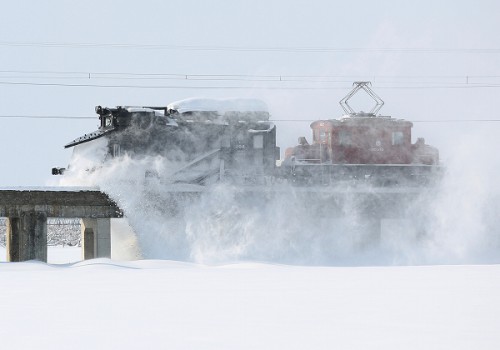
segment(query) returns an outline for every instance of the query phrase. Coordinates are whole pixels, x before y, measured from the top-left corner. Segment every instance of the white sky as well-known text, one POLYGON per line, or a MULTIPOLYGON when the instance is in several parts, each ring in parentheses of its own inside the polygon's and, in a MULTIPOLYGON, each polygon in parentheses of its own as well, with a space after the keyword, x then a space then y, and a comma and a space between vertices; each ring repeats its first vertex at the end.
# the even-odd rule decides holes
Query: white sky
MULTIPOLYGON (((222 98, 227 97, 256 97, 266 101, 274 119, 310 119, 333 118, 342 115, 338 102, 349 91, 353 80, 371 80, 375 91, 387 103, 380 113, 410 120, 479 119, 500 119, 497 109, 500 89, 500 2, 494 0, 470 1, 314 1, 284 0, 220 1, 132 1, 88 0, 83 2, 67 1, 3 0, 0 6, 0 143, 2 151, 0 186, 43 186, 50 177, 50 167, 67 165, 71 152, 62 148, 68 141, 96 129, 98 119, 35 119, 3 118, 3 116, 94 116, 94 105, 165 105, 172 101, 195 96, 222 98), (213 80, 221 75, 249 75, 282 76, 285 81, 294 76, 320 76, 309 80, 336 80, 341 82, 320 83, 316 81, 288 82, 213 80), (178 74, 200 79, 198 75, 219 75, 208 80, 163 79, 159 76, 132 76, 131 73, 178 74), (429 49, 431 52, 375 51, 352 50, 353 48, 370 49, 406 48, 429 49), (93 86, 58 86, 20 85, 16 83, 43 84, 88 84, 93 86), (83 46, 77 44, 129 44, 131 47, 103 46, 83 46), (352 49, 345 51, 332 50, 299 52, 305 48, 352 49), (267 48, 279 50, 234 50, 234 48, 267 48), (128 73, 112 77, 96 73, 128 73), (46 43, 64 44, 54 48, 46 43)), ((500 122, 487 123, 415 123, 413 137, 425 137, 428 143, 439 147, 443 161, 452 156, 456 145, 471 139, 483 139, 489 147, 483 151, 494 157, 496 135, 500 129, 500 122)), ((310 136, 309 123, 278 123, 278 142, 282 150, 295 144, 298 136, 310 136)))

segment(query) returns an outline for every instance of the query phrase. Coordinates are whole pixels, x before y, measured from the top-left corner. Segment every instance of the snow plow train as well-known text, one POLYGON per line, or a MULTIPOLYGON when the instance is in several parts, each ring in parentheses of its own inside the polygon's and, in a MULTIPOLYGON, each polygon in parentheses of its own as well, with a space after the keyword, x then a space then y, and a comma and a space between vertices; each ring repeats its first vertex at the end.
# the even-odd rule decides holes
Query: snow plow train
MULTIPOLYGON (((282 160, 276 141, 276 127, 271 120, 265 104, 258 100, 246 99, 220 100, 190 99, 172 103, 165 107, 119 107, 113 108, 95 107, 101 123, 98 130, 78 138, 64 145, 68 148, 92 141, 103 137, 107 139, 107 158, 119 157, 126 154, 131 157, 161 156, 176 166, 168 175, 150 173, 146 176, 159 176, 161 180, 171 184, 184 183, 204 186, 224 182, 240 185, 266 185, 278 183, 288 183, 296 186, 327 185, 334 186, 347 181, 353 184, 361 183, 379 186, 419 186, 431 183, 439 172, 439 154, 437 149, 426 144, 422 137, 412 144, 412 122, 377 114, 384 102, 370 88, 369 82, 356 82, 353 89, 340 103, 345 113, 338 119, 315 120, 311 125, 312 133, 311 143, 304 137, 300 137, 297 145, 286 149, 282 160), (362 89, 377 103, 370 112, 355 112, 349 104, 350 98, 362 89)), ((65 168, 53 168, 51 172, 55 175, 64 173, 65 168)))

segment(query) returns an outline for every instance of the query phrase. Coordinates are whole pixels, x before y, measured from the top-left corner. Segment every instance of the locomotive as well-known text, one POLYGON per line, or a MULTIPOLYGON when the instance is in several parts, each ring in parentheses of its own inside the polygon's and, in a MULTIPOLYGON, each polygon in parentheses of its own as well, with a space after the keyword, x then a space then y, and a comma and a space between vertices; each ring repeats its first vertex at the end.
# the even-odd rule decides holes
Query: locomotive
MULTIPOLYGON (((220 100, 198 99, 188 99, 172 103, 165 107, 119 107, 113 108, 95 107, 101 123, 98 130, 69 142, 65 147, 69 148, 103 137, 107 139, 107 158, 119 157, 126 154, 131 157, 162 156, 172 169, 162 180, 169 183, 184 183, 206 185, 222 182, 241 184, 270 184, 286 182, 296 185, 334 185, 347 181, 380 185, 416 185, 429 183, 439 171, 439 151, 420 138, 415 143, 411 144, 411 122, 377 114, 384 102, 371 90, 369 82, 355 82, 353 89, 340 103, 345 113, 340 119, 316 120, 311 125, 313 139, 310 145, 305 137, 300 137, 297 146, 286 149, 284 159, 280 161, 280 149, 276 144, 276 126, 271 121, 265 104, 259 100, 247 99, 220 100), (362 89, 377 102, 371 112, 355 112, 348 103, 350 98, 362 89)), ((53 168, 53 174, 63 174, 64 168, 53 168)))
MULTIPOLYGON (((207 99, 188 99, 169 104, 167 107, 128 107, 104 108, 97 105, 96 110, 100 120, 100 126, 98 130, 69 142, 65 147, 70 148, 103 137, 107 139, 107 154, 105 160, 126 155, 132 158, 153 157, 161 156, 172 169, 162 180, 171 183, 187 183, 207 185, 223 181, 230 181, 238 183, 261 183, 273 175, 280 152, 276 144, 276 127, 269 119, 267 108, 261 101, 252 99, 211 100, 207 99)), ((64 173, 65 168, 52 168, 55 175, 64 173)), ((152 171, 148 171, 146 176, 160 176, 152 171)))
POLYGON ((353 90, 339 102, 345 113, 340 119, 318 120, 310 124, 313 134, 311 145, 305 137, 299 137, 298 145, 285 151, 284 167, 289 168, 295 180, 306 182, 320 181, 329 183, 343 179, 365 180, 385 184, 413 184, 422 182, 426 183, 435 177, 439 171, 439 153, 437 149, 425 143, 424 138, 418 138, 414 144, 411 143, 411 122, 377 114, 384 103, 370 87, 370 82, 355 82, 353 90), (360 90, 364 91, 377 102, 370 112, 355 112, 347 101, 360 90))

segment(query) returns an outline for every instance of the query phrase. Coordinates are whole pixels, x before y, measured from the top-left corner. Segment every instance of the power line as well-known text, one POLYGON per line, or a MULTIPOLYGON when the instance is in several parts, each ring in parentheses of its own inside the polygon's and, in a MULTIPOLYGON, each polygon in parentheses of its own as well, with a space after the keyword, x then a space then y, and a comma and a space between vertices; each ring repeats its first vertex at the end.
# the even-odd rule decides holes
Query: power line
POLYGON ((0 70, 0 79, 4 80, 0 84, 9 85, 72 86, 89 87, 132 88, 177 88, 181 89, 192 88, 210 89, 233 88, 239 89, 250 88, 246 86, 203 86, 183 85, 165 86, 159 85, 162 80, 168 81, 199 82, 203 81, 214 82, 238 82, 280 84, 280 87, 262 86, 250 86, 255 89, 273 89, 277 88, 296 89, 308 89, 317 88, 317 86, 308 86, 292 87, 293 84, 303 83, 320 84, 321 88, 339 88, 330 86, 327 84, 339 84, 352 83, 352 81, 369 80, 375 81, 380 88, 418 88, 491 87, 500 86, 500 75, 482 75, 442 76, 436 75, 423 76, 369 75, 359 76, 337 75, 287 75, 271 74, 265 75, 243 74, 195 74, 173 73, 146 73, 63 71, 0 70), (101 84, 94 81, 102 81, 106 80, 115 81, 125 80, 136 81, 154 81, 156 85, 128 84, 101 84), (46 79, 46 82, 33 82, 33 80, 46 79), (60 82, 61 79, 68 80, 73 82, 60 82))
MULTIPOLYGON (((446 80, 451 79, 463 82, 472 79, 495 79, 500 78, 500 75, 379 75, 375 74, 343 75, 299 75, 269 74, 208 74, 155 72, 119 72, 99 71, 95 72, 91 71, 65 71, 43 70, 0 70, 0 74, 28 74, 43 75, 42 78, 58 78, 62 75, 82 75, 77 78, 116 78, 121 76, 142 79, 154 77, 169 79, 180 79, 184 80, 195 79, 212 79, 216 80, 223 79, 269 79, 281 81, 285 79, 344 79, 338 82, 350 82, 357 80, 369 78, 374 80, 385 79, 390 79, 411 81, 417 79, 442 79, 446 80), (49 73, 53 77, 46 77, 49 73)), ((13 78, 15 77, 7 75, 6 78, 13 78)), ((31 78, 28 76, 21 76, 25 78, 31 78)))
MULTIPOLYGON (((72 83, 47 83, 25 82, 18 82, 0 81, 0 85, 17 85, 34 86, 57 87, 76 87, 99 88, 112 88, 147 89, 198 89, 202 90, 207 89, 231 89, 264 90, 345 90, 345 87, 323 86, 324 87, 312 86, 241 86, 214 86, 204 85, 206 86, 194 85, 189 86, 183 85, 129 85, 107 84, 94 84, 72 83)), ((436 85, 396 86, 378 86, 377 89, 460 89, 483 88, 500 88, 500 84, 464 84, 462 85, 436 85)))
MULTIPOLYGON (((187 75, 182 77, 176 76, 159 76, 161 75, 147 77, 141 76, 102 76, 95 74, 91 75, 85 76, 29 76, 25 75, 11 76, 3 76, 4 79, 21 79, 38 80, 42 79, 59 80, 67 80, 71 79, 76 80, 129 80, 142 81, 146 80, 155 81, 169 80, 188 81, 220 81, 231 82, 235 81, 252 82, 303 83, 352 83, 352 81, 363 80, 358 78, 348 79, 342 79, 323 77, 325 78, 317 77, 309 78, 286 76, 272 76, 261 78, 257 76, 240 77, 236 75, 232 76, 215 76, 187 75)), ((422 81, 412 80, 400 80, 394 77, 394 81, 390 81, 389 78, 383 79, 384 78, 369 77, 376 80, 378 84, 398 83, 401 84, 444 84, 467 85, 482 85, 487 84, 483 81, 482 83, 470 81, 475 78, 464 76, 451 81, 449 77, 447 81, 434 81, 427 79, 422 81)), ((500 77, 491 76, 477 79, 499 79, 500 77)), ((442 78, 445 80, 448 78, 442 78)))
POLYGON ((303 47, 257 46, 220 46, 198 45, 178 45, 123 43, 82 43, 60 42, 18 42, 2 41, 0 46, 13 47, 32 47, 55 48, 77 48, 84 49, 95 48, 132 49, 165 50, 192 51, 221 51, 244 52, 282 52, 305 53, 309 52, 316 53, 393 53, 456 54, 460 53, 467 54, 496 54, 500 53, 500 49, 494 48, 412 48, 398 47, 394 48, 388 47, 371 48, 361 47, 303 47))
POLYGON ((21 119, 91 119, 95 120, 97 118, 95 117, 73 116, 60 116, 40 115, 0 115, 0 118, 21 119))
POLYGON ((147 89, 272 89, 303 90, 337 89, 346 90, 342 87, 330 87, 326 88, 316 87, 275 87, 253 86, 203 86, 163 85, 129 85, 107 84, 81 84, 73 83, 75 84, 63 83, 46 83, 24 82, 14 82, 0 81, 0 85, 17 85, 59 87, 80 87, 103 88, 124 88, 147 89))
MULTIPOLYGON (((412 123, 457 123, 482 122, 500 122, 500 119, 447 119, 445 120, 411 120, 412 123)), ((313 122, 318 120, 320 119, 302 119, 298 120, 288 119, 270 119, 270 121, 275 122, 313 122)))
POLYGON ((478 120, 470 119, 451 119, 449 120, 413 120, 410 122, 417 123, 460 123, 465 122, 463 123, 474 122, 500 122, 500 119, 476 119, 478 120))
MULTIPOLYGON (((11 119, 90 119, 95 120, 99 118, 97 117, 73 116, 65 116, 61 115, 57 116, 45 115, 0 115, 0 118, 11 119)), ((486 122, 500 122, 500 119, 446 119, 442 120, 413 120, 410 122, 417 123, 453 123, 486 122)), ((313 122, 319 119, 271 119, 268 121, 275 122, 313 122)))

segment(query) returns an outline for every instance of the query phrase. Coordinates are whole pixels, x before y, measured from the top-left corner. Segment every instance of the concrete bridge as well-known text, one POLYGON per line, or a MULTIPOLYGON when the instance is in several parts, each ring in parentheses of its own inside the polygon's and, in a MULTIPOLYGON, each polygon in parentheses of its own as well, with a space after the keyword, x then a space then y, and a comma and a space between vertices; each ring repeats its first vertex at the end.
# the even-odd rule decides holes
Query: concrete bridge
MULTIPOLYGON (((53 187, 55 188, 22 188, 0 189, 0 217, 7 217, 7 261, 24 261, 34 259, 47 262, 47 218, 81 218, 83 259, 88 259, 111 256, 111 218, 119 218, 123 216, 121 209, 107 195, 95 188, 53 187)), ((382 220, 389 218, 400 218, 412 220, 414 226, 419 226, 423 218, 414 216, 407 210, 415 203, 421 203, 431 189, 419 188, 384 188, 302 187, 295 187, 279 186, 242 186, 237 190, 234 199, 236 205, 244 204, 256 207, 264 207, 268 201, 277 196, 284 196, 284 203, 288 200, 301 202, 311 211, 322 217, 342 218, 345 214, 346 206, 350 204, 363 218, 362 223, 373 239, 378 239, 381 235, 382 220)), ((182 210, 186 210, 193 201, 197 201, 203 193, 210 193, 210 187, 195 185, 176 185, 164 187, 161 195, 157 193, 148 193, 148 199, 153 207, 170 216, 183 215, 182 210)))
POLYGON ((40 188, 10 188, 0 189, 0 217, 7 217, 7 223, 6 243, 7 249, 7 261, 14 262, 32 260, 38 260, 47 262, 47 217, 68 218, 80 218, 82 223, 83 258, 88 259, 100 257, 111 257, 111 240, 110 219, 122 217, 122 210, 104 193, 95 188, 49 187, 40 188))

